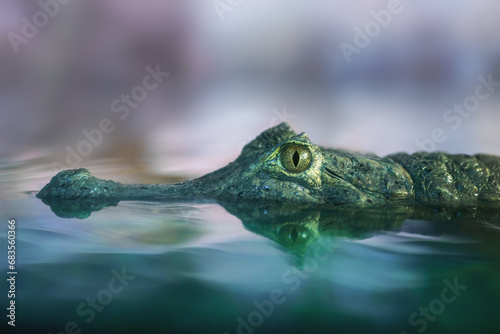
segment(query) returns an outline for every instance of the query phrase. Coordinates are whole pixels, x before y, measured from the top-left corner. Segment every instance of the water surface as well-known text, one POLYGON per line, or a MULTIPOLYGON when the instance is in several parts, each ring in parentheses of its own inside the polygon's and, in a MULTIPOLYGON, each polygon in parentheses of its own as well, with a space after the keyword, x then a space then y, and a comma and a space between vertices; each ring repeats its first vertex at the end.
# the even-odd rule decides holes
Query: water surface
MULTIPOLYGON (((170 333, 275 333, 374 333, 449 333, 494 332, 500 328, 500 221, 479 215, 477 219, 441 221, 402 218, 398 215, 354 214, 307 211, 287 212, 259 207, 242 209, 211 203, 172 203, 127 201, 94 212, 86 219, 60 217, 34 195, 54 174, 38 161, 3 162, 0 177, 2 224, 0 239, 3 255, 6 259, 7 219, 15 219, 17 228, 16 329, 6 327, 5 315, 2 323, 10 332, 53 333, 77 331, 84 333, 138 333, 148 331, 170 333)), ((124 168, 105 161, 89 167, 93 174, 126 182, 136 182, 149 176, 123 172, 124 168)), ((1 261, 3 271, 8 272, 6 261, 1 261)))

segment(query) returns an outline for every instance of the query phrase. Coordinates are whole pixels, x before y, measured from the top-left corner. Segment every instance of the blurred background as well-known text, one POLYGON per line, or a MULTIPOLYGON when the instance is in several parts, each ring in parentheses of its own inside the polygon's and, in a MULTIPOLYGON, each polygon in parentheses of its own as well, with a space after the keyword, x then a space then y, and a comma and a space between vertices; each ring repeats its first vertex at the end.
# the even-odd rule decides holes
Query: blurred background
MULTIPOLYGON (((314 144, 385 155, 399 151, 414 152, 424 149, 473 154, 480 152, 500 155, 500 87, 481 87, 479 77, 500 82, 500 0, 400 0, 349 0, 0 0, 0 211, 3 222, 15 217, 18 252, 18 327, 29 326, 32 332, 60 332, 68 321, 75 320, 86 332, 99 333, 119 325, 120 333, 143 331, 144 324, 168 328, 159 332, 236 332, 237 317, 251 314, 255 301, 267 299, 272 288, 289 289, 282 276, 297 260, 271 239, 281 222, 307 224, 322 231, 347 226, 356 232, 373 225, 374 236, 362 242, 335 237, 339 247, 284 305, 276 308, 276 316, 268 319, 259 331, 314 332, 328 325, 331 332, 383 332, 416 329, 407 317, 438 298, 445 278, 471 287, 430 326, 426 333, 493 332, 498 329, 499 274, 498 219, 489 221, 478 215, 478 225, 444 224, 407 220, 382 230, 375 217, 342 220, 342 215, 332 214, 332 223, 319 225, 315 217, 290 222, 286 216, 273 224, 246 221, 219 206, 127 201, 91 214, 86 220, 57 217, 45 203, 33 197, 60 168, 87 167, 97 177, 129 183, 167 182, 204 175, 225 165, 239 156, 242 146, 270 127, 287 120, 297 132, 306 131, 314 144), (113 269, 123 268, 138 278, 90 325, 75 309, 82 301, 103 291, 113 269), (454 106, 466 102, 473 111, 453 111, 454 106)), ((8 236, 6 223, 0 237, 8 236)))
POLYGON ((153 174, 196 176, 220 167, 237 157, 242 146, 265 129, 287 120, 297 132, 306 131, 316 144, 386 155, 398 151, 414 152, 423 149, 416 143, 431 140, 434 129, 442 129, 439 141, 428 148, 458 153, 499 153, 500 96, 495 92, 465 117, 445 112, 474 93, 480 76, 500 79, 500 19, 500 2, 493 0, 457 1, 401 0, 398 14, 391 15, 390 22, 373 33, 373 13, 388 10, 389 1, 263 0, 232 1, 172 0, 133 0, 41 1, 2 0, 0 8, 0 158, 5 161, 44 161, 47 171, 52 171, 55 162, 68 167, 84 167, 97 159, 118 157, 153 174), (170 73, 125 115, 112 111, 112 103, 143 83, 148 67, 170 73), (98 129, 103 118, 109 118, 114 130, 104 134, 100 143, 91 147, 80 161, 68 164, 68 148, 76 150, 86 138, 82 132, 98 129), (372 27, 370 42, 347 59, 341 47, 343 42, 355 46, 356 28, 364 31, 367 25, 372 27), (445 116, 455 116, 453 123, 445 116), (35 25, 36 33, 28 26, 35 25))

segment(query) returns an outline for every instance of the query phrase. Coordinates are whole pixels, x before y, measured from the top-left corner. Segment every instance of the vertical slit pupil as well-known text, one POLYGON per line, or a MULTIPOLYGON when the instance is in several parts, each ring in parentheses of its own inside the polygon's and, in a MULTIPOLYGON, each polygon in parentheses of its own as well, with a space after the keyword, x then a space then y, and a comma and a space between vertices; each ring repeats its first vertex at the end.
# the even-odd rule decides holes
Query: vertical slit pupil
POLYGON ((300 156, 297 150, 296 150, 294 154, 293 155, 293 162, 295 167, 297 167, 300 159, 300 156))
POLYGON ((291 230, 290 238, 295 242, 297 240, 298 236, 298 232, 296 228, 294 226, 292 232, 291 230))

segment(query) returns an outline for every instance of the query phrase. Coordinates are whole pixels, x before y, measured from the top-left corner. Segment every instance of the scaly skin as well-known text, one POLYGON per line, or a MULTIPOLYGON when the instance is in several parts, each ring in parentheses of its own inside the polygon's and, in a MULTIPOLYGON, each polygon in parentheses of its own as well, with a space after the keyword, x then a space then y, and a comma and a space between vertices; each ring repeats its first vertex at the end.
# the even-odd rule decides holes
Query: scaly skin
POLYGON ((85 169, 67 170, 59 173, 36 195, 45 201, 64 200, 79 200, 95 205, 102 203, 116 203, 121 200, 199 200, 210 199, 222 202, 284 202, 319 207, 346 206, 368 207, 399 203, 405 205, 425 205, 443 207, 495 206, 500 204, 500 158, 487 155, 451 155, 439 152, 433 153, 418 152, 412 155, 401 153, 381 158, 372 154, 361 154, 325 148, 312 144, 305 133, 297 134, 285 122, 265 131, 244 147, 239 157, 227 166, 197 179, 173 184, 138 184, 128 185, 95 178, 85 169))

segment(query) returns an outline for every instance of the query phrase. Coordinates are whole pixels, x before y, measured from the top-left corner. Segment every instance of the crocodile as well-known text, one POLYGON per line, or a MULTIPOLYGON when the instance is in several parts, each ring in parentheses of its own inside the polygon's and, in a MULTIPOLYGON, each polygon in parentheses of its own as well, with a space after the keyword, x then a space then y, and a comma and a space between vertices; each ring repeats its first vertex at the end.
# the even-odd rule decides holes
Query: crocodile
POLYGON ((483 154, 470 155, 439 152, 398 153, 382 157, 369 153, 350 152, 345 150, 325 148, 312 143, 306 133, 297 133, 286 123, 282 123, 263 132, 252 141, 245 145, 237 159, 222 168, 198 178, 177 183, 159 184, 126 184, 94 177, 84 168, 60 171, 38 192, 37 197, 50 202, 63 200, 84 201, 92 206, 115 204, 122 200, 214 200, 218 202, 273 203, 288 203, 295 206, 306 205, 310 207, 376 207, 401 203, 407 206, 467 207, 476 206, 500 206, 500 157, 483 154))

